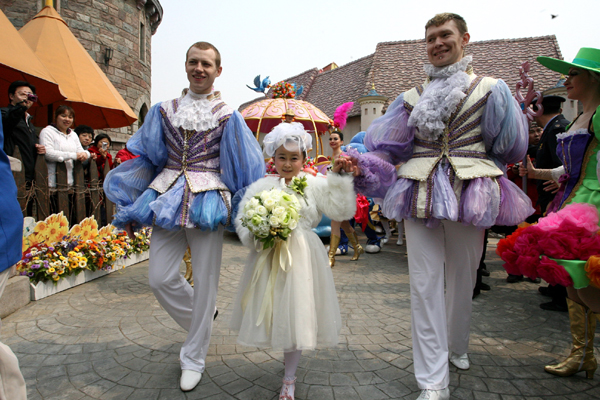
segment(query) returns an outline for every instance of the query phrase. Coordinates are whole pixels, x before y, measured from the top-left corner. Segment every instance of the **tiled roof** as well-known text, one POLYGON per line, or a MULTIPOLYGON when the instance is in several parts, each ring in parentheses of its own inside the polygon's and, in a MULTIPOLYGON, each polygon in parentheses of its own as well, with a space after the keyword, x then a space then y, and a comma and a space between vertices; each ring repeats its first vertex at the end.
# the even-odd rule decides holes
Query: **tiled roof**
POLYGON ((373 60, 372 54, 332 70, 320 73, 315 79, 305 100, 311 103, 321 110, 332 119, 336 108, 343 103, 351 101, 355 102, 354 106, 348 114, 350 116, 360 114, 360 106, 356 100, 365 94, 370 85, 368 85, 370 72, 373 60))
MULTIPOLYGON (((389 98, 388 104, 401 93, 423 82, 426 77, 422 67, 427 60, 424 39, 379 43, 374 54, 369 55, 332 70, 320 73, 315 68, 285 80, 289 82, 296 82, 305 86, 305 90, 300 99, 309 101, 332 118, 336 107, 348 101, 356 101, 370 90, 373 79, 378 93, 389 98)), ((555 35, 548 36, 513 39, 503 39, 473 42, 467 46, 466 53, 473 55, 473 66, 475 74, 503 79, 514 93, 516 83, 519 79, 519 67, 523 61, 530 61, 531 65, 530 76, 535 79, 535 90, 543 90, 554 86, 561 75, 543 67, 534 59, 538 56, 545 56, 562 59, 555 35)), ((348 116, 360 115, 360 107, 356 103, 348 116)), ((239 106, 241 110, 251 103, 263 97, 239 106)))

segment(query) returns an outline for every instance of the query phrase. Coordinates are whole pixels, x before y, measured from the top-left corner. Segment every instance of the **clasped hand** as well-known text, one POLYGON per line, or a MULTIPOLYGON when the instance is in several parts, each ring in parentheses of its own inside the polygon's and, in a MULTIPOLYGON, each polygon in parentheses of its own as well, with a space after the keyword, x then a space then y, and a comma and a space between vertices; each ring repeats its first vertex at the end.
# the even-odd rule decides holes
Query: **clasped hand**
POLYGON ((334 161, 334 165, 331 171, 335 173, 339 173, 342 171, 356 175, 357 175, 357 166, 353 163, 351 158, 342 155, 334 161))

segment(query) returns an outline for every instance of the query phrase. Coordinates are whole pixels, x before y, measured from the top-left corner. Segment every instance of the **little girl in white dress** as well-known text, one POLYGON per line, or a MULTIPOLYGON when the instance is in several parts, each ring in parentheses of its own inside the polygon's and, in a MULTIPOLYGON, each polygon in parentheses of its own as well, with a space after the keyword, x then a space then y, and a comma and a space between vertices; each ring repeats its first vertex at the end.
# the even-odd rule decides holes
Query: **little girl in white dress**
POLYGON ((312 144, 311 136, 305 131, 300 123, 282 123, 274 128, 264 139, 264 153, 273 158, 278 175, 268 175, 249 186, 239 206, 238 216, 235 221, 237 232, 243 244, 251 249, 240 283, 233 310, 232 328, 239 331, 238 343, 255 347, 270 347, 284 352, 285 370, 280 399, 294 400, 295 375, 302 350, 336 346, 342 323, 334 283, 326 251, 320 239, 311 229, 317 225, 324 213, 334 220, 342 221, 352 218, 356 210, 356 197, 353 185, 353 173, 355 168, 349 160, 343 157, 336 160, 332 171, 326 177, 315 177, 302 171, 306 155, 312 144), (284 243, 280 240, 279 244, 265 250, 262 242, 243 223, 245 205, 258 194, 273 189, 279 189, 295 197, 301 206, 298 221, 284 243))

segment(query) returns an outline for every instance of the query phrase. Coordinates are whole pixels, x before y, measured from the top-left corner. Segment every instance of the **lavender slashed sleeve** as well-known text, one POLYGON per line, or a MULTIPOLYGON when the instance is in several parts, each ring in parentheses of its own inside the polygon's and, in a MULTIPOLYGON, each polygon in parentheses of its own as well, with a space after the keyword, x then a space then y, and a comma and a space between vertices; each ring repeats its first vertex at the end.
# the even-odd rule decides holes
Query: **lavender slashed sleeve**
POLYGON ((523 160, 527 151, 528 139, 528 126, 526 117, 522 112, 517 102, 512 95, 508 87, 504 81, 498 80, 497 84, 493 87, 482 116, 481 128, 487 154, 504 171, 506 164, 512 163, 523 160))
POLYGON ((384 198, 388 189, 396 181, 396 174, 395 165, 408 160, 412 156, 415 128, 407 126, 409 116, 404 106, 404 97, 402 93, 388 108, 386 114, 374 121, 367 130, 364 143, 369 152, 358 156, 358 164, 363 175, 355 178, 355 187, 357 191, 367 196, 384 198))

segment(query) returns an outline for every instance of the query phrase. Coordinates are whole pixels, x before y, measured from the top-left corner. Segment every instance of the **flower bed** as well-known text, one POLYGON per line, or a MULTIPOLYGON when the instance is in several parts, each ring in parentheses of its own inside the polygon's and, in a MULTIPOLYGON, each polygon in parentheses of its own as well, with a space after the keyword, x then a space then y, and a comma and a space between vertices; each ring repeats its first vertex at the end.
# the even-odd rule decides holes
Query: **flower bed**
POLYGON ((30 283, 30 294, 32 302, 52 295, 101 277, 124 268, 149 259, 149 251, 140 253, 134 253, 129 257, 117 259, 110 269, 102 269, 94 271, 88 270, 81 271, 77 274, 66 276, 57 281, 50 281, 34 283, 30 283))
POLYGON ((123 232, 117 232, 113 226, 109 225, 99 230, 93 216, 85 219, 68 230, 68 222, 62 214, 52 215, 45 220, 37 223, 31 233, 23 238, 23 258, 17 265, 17 271, 22 275, 29 277, 32 287, 32 300, 48 296, 41 293, 57 292, 93 279, 142 260, 138 255, 145 254, 143 259, 148 259, 149 239, 150 231, 146 228, 135 234, 135 238, 131 239, 123 232), (54 285, 55 289, 36 289, 54 285))

